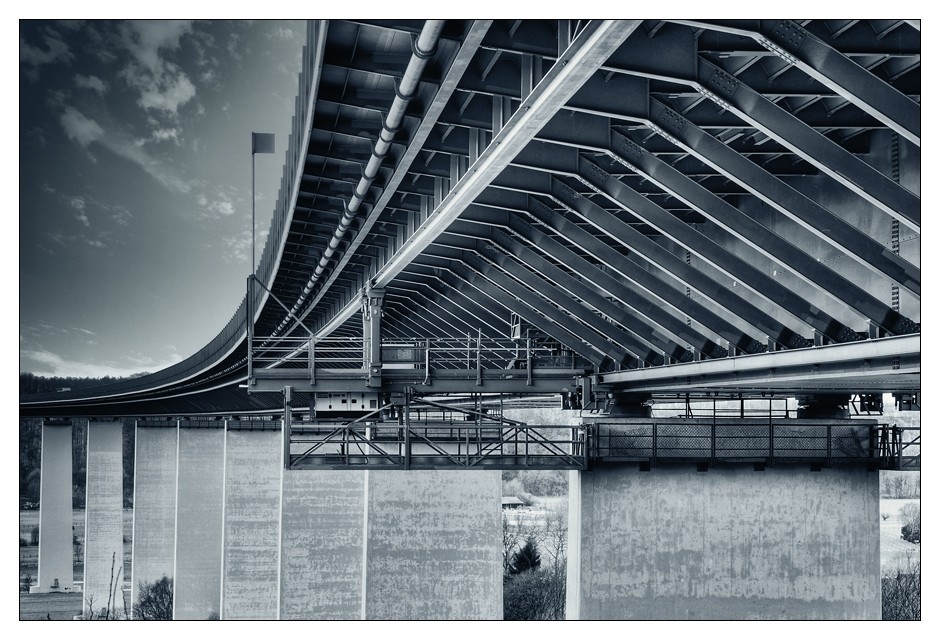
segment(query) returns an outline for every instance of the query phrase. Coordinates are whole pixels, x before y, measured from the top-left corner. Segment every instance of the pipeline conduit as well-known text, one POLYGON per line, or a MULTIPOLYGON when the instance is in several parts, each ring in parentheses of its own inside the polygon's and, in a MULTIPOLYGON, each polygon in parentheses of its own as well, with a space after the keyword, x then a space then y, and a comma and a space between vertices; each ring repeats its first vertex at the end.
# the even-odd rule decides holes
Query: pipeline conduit
POLYGON ((313 291, 316 284, 328 266, 330 261, 349 229, 376 176, 396 134, 400 129, 409 101, 415 97, 421 76, 429 58, 433 56, 445 21, 441 20, 429 20, 425 24, 417 39, 413 44, 413 52, 403 76, 396 91, 396 97, 393 101, 369 160, 349 202, 344 208, 344 213, 313 273, 293 307, 273 332, 272 337, 284 329, 288 324, 291 317, 296 315, 313 291))

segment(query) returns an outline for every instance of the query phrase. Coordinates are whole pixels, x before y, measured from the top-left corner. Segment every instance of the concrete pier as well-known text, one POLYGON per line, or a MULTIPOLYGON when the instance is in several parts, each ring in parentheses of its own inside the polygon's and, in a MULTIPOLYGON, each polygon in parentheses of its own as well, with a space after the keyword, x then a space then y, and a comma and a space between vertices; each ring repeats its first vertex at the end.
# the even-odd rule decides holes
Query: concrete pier
POLYGON ((368 510, 364 527, 366 533, 364 611, 366 619, 412 619, 417 620, 502 619, 502 557, 501 474, 497 471, 461 470, 436 471, 368 471, 368 510))
POLYGON ((219 616, 221 597, 224 447, 224 422, 219 422, 217 428, 179 428, 178 457, 176 532, 174 582, 174 620, 203 620, 219 616))
POLYGON ((806 465, 756 471, 750 464, 698 472, 694 466, 658 467, 646 472, 627 464, 580 472, 580 491, 572 484, 570 511, 573 529, 580 513, 580 549, 572 534, 568 570, 572 580, 579 575, 580 594, 569 591, 568 617, 586 619, 880 619, 878 474, 861 469, 825 469, 812 473, 806 465))
POLYGON ((137 602, 140 583, 154 583, 164 576, 174 578, 176 530, 176 514, 178 431, 176 422, 169 422, 163 427, 136 427, 135 448, 135 470, 132 568, 131 583, 132 602, 137 602))
POLYGON ((285 471, 282 499, 281 578, 280 619, 357 619, 361 618, 362 590, 363 530, 365 475, 363 471, 285 471))
POLYGON ((283 471, 283 446, 281 430, 240 430, 230 425, 226 432, 222 594, 221 619, 277 619, 279 611, 281 475, 283 471))
POLYGON ((70 422, 43 421, 41 448, 38 571, 37 583, 30 592, 68 591, 73 589, 72 486, 72 427, 70 422))
MULTIPOLYGON (((124 617, 123 585, 126 578, 124 571, 122 519, 123 495, 122 421, 102 422, 90 420, 87 431, 86 500, 84 584, 83 612, 98 614, 104 608, 108 608, 112 617, 124 617)), ((126 603, 129 613, 132 603, 126 603)))

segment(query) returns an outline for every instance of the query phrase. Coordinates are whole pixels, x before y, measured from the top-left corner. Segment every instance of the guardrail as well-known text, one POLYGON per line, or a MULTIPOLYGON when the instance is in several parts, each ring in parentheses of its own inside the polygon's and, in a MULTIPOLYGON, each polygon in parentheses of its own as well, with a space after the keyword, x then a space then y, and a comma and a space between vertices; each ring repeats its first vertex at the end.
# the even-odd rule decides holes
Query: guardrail
POLYGON ((484 424, 430 423, 415 426, 353 423, 342 424, 304 423, 291 425, 290 469, 345 468, 432 469, 461 468, 508 469, 587 469, 585 431, 579 427, 484 424))
POLYGON ((639 461, 651 464, 686 461, 710 464, 718 462, 752 462, 770 465, 798 462, 827 467, 843 464, 862 464, 887 469, 920 469, 919 428, 917 437, 904 442, 898 427, 871 423, 852 424, 848 421, 783 420, 779 422, 751 420, 711 420, 668 419, 651 421, 611 422, 595 421, 589 426, 590 457, 592 461, 614 462, 623 461, 639 461))
MULTIPOLYGON (((574 367, 573 354, 559 347, 534 344, 529 340, 495 339, 470 336, 466 338, 415 338, 383 340, 381 345, 382 363, 385 368, 406 368, 425 369, 429 377, 433 369, 457 369, 481 371, 485 369, 531 369, 543 367, 574 367)), ((351 369, 362 370, 367 368, 366 356, 371 350, 370 340, 362 338, 334 337, 316 338, 288 337, 253 337, 249 376, 259 369, 308 369, 315 380, 315 369, 351 369)))

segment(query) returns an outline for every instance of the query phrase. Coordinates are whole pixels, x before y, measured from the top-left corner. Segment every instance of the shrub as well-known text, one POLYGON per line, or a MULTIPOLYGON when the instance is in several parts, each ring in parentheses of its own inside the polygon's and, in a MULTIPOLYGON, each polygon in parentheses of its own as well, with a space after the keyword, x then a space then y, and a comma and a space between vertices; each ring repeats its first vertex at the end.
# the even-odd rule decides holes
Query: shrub
POLYGON ((882 577, 882 620, 921 620, 921 602, 920 565, 919 561, 914 561, 908 568, 907 572, 903 572, 899 569, 882 577))
POLYGON ((509 569, 509 573, 513 575, 536 569, 540 566, 541 560, 537 545, 534 538, 530 536, 526 541, 525 545, 516 552, 513 557, 509 569))
POLYGON ((133 606, 134 620, 172 620, 173 606, 173 579, 165 576, 152 583, 140 582, 138 586, 138 597, 133 606))

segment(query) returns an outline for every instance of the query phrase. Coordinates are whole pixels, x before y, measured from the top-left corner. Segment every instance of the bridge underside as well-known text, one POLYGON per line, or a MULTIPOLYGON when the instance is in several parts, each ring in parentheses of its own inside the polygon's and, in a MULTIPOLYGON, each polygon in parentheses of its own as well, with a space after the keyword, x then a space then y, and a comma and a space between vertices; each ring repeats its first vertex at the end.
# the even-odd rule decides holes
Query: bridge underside
POLYGON ((279 404, 256 392, 293 387, 297 393, 403 389, 380 352, 365 343, 443 344, 428 365, 415 358, 420 383, 438 379, 447 390, 469 392, 481 376, 487 391, 517 393, 519 384, 504 373, 541 365, 520 361, 528 347, 566 357, 573 372, 565 385, 600 394, 629 390, 649 396, 683 393, 737 397, 765 394, 916 393, 919 387, 920 278, 920 35, 917 21, 868 20, 582 21, 511 20, 311 21, 284 174, 267 245, 243 304, 217 339, 193 357, 163 372, 89 392, 76 391, 21 399, 23 415, 184 415, 273 410, 279 404), (317 375, 310 339, 360 340, 359 376, 317 375), (490 343, 513 341, 514 353, 460 365, 490 343))

